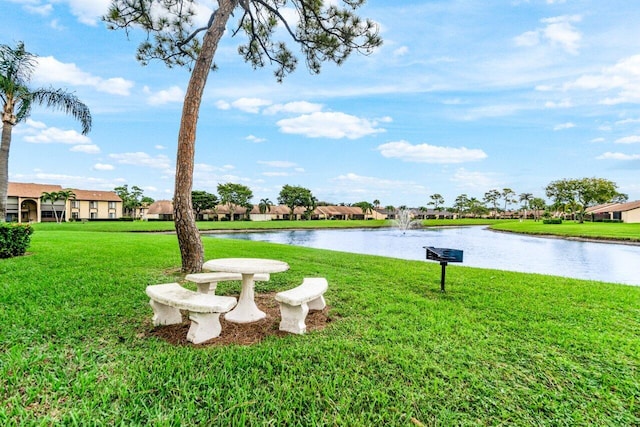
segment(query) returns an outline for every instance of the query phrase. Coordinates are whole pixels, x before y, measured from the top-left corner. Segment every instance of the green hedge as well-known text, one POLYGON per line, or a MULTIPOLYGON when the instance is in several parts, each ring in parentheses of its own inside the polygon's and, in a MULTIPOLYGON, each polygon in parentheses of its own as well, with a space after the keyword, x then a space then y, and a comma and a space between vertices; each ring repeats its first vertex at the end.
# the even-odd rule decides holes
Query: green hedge
POLYGON ((7 258, 24 255, 30 243, 30 237, 33 232, 33 228, 28 224, 22 224, 0 223, 0 258, 7 258))
POLYGON ((543 224, 562 224, 562 219, 556 218, 552 218, 554 219, 545 219, 543 220, 543 224))

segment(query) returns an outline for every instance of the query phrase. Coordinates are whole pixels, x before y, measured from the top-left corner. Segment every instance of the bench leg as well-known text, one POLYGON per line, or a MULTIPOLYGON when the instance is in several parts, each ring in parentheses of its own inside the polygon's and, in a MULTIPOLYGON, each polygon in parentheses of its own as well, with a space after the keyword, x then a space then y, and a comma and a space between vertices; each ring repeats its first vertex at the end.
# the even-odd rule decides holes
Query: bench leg
POLYGON ((199 283, 197 284, 198 292, 200 293, 215 294, 218 282, 211 282, 209 283, 199 283))
POLYGON ((308 304, 304 303, 299 306, 293 306, 279 301, 281 316, 281 321, 279 327, 280 330, 296 334, 304 334, 306 330, 305 318, 309 310, 308 304))
POLYGON ((308 303, 308 306, 310 310, 322 310, 326 307, 326 303, 324 298, 322 294, 319 297, 313 300, 308 303))
POLYGON ((150 300, 150 304, 154 312, 153 321, 154 326, 164 325, 168 325, 177 324, 182 322, 182 316, 180 312, 177 308, 162 304, 154 300, 150 300))
POLYGON ((200 313, 190 312, 189 317, 191 321, 191 325, 187 335, 187 340, 195 344, 198 344, 219 336, 221 332, 221 325, 219 319, 220 313, 200 313))

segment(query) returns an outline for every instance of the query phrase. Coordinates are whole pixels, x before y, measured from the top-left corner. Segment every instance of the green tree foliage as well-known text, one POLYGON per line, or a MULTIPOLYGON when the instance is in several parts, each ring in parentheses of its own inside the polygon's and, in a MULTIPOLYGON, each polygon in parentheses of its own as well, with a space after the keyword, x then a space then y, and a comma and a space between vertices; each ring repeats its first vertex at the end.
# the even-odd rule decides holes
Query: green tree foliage
POLYGON ((250 188, 241 184, 231 183, 227 183, 223 184, 218 184, 217 189, 221 203, 228 206, 231 214, 231 220, 233 220, 236 207, 240 206, 245 208, 251 205, 250 201, 253 197, 253 194, 250 188))
POLYGON ((191 196, 193 209, 198 217, 202 211, 206 210, 215 209, 219 201, 218 197, 214 194, 204 191, 197 190, 199 191, 193 191, 191 196))
POLYGON ((375 204, 370 202, 365 201, 361 201, 361 202, 354 203, 353 206, 358 207, 361 209, 366 219, 366 216, 372 213, 375 207, 375 204))
POLYGON ((13 126, 29 118, 33 105, 39 105, 69 114, 80 122, 82 129, 82 134, 86 134, 91 130, 92 120, 89 108, 74 95, 61 89, 45 88, 30 89, 28 85, 36 65, 36 55, 25 51, 24 43, 18 42, 15 48, 5 45, 0 45, 0 100, 2 104, 2 130, 0 148, 0 222, 4 222, 6 218, 8 182, 8 165, 13 126))
POLYGON ((259 211, 263 215, 270 211, 273 204, 270 199, 266 198, 262 198, 264 199, 261 199, 258 205, 259 211))
POLYGON ((628 199, 627 195, 619 192, 615 183, 606 179, 592 177, 594 178, 568 179, 563 179, 551 182, 545 189, 547 197, 553 200, 553 204, 555 208, 564 212, 570 211, 575 212, 576 218, 580 223, 584 222, 584 216, 586 209, 594 205, 613 202, 628 199))
POLYGON ((315 209, 317 205, 317 201, 309 189, 299 186, 292 186, 287 184, 283 186, 279 194, 278 203, 286 205, 290 210, 291 219, 295 220, 294 211, 296 207, 305 207, 307 211, 315 209))
POLYGON ((123 200, 123 215, 135 218, 136 214, 136 210, 144 206, 148 206, 154 201, 152 198, 144 196, 144 190, 139 187, 134 185, 129 189, 127 184, 114 188, 114 190, 118 196, 123 200))
POLYGON ((274 65, 276 79, 280 81, 297 67, 297 59, 281 36, 287 36, 299 49, 311 73, 320 73, 322 61, 331 61, 341 65, 354 51, 369 54, 382 43, 376 24, 369 20, 363 20, 355 12, 366 0, 347 0, 327 2, 315 0, 219 0, 204 27, 196 29, 192 24, 200 4, 193 0, 112 0, 110 8, 104 19, 112 30, 121 28, 128 32, 133 28, 141 28, 147 35, 138 47, 137 58, 143 65, 154 59, 162 60, 168 67, 185 66, 192 70, 184 99, 177 151, 174 202, 175 225, 181 253, 183 273, 200 271, 203 263, 204 252, 192 209, 191 195, 193 178, 196 131, 201 101, 209 72, 214 66, 213 61, 221 38, 226 34, 233 36, 243 33, 245 42, 237 49, 241 56, 255 68, 274 65), (227 30, 227 24, 232 15, 238 19, 234 29, 227 30))
POLYGON ((486 192, 483 199, 485 203, 490 204, 493 208, 493 214, 496 218, 497 217, 498 213, 498 201, 499 201, 501 197, 501 193, 497 189, 493 189, 487 192, 486 192))
POLYGON ((516 194, 515 191, 510 188, 504 188, 501 193, 501 197, 503 198, 504 204, 504 209, 505 213, 508 209, 508 206, 514 203, 518 200, 515 198, 516 194))
POLYGON ((440 211, 441 211, 443 204, 444 206, 445 201, 444 197, 440 194, 436 193, 431 195, 428 197, 432 200, 426 204, 429 206, 433 206, 435 211, 439 212, 440 211))

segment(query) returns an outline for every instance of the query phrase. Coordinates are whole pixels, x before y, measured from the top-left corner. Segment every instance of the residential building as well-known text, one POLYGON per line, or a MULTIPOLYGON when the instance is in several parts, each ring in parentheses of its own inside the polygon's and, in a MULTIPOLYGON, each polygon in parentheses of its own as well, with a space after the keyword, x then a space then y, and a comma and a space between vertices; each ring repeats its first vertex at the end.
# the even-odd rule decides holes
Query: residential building
POLYGON ((114 191, 71 189, 76 196, 66 201, 58 200, 54 202, 41 200, 42 194, 63 191, 63 186, 58 185, 27 183, 19 183, 9 182, 7 202, 7 221, 18 222, 43 222, 56 221, 56 217, 63 221, 74 220, 80 220, 117 219, 122 217, 122 200, 114 191))
POLYGON ((597 221, 610 220, 618 220, 627 223, 640 223, 640 200, 624 203, 609 203, 595 206, 587 209, 586 213, 592 215, 593 219, 597 221))

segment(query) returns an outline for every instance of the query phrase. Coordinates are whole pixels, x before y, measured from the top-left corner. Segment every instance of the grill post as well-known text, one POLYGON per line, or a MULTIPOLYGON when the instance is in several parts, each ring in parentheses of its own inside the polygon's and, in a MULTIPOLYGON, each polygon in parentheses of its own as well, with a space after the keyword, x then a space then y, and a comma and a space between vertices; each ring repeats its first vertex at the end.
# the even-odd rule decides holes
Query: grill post
POLYGON ((441 292, 445 292, 446 267, 448 264, 448 262, 463 262, 463 250, 444 248, 437 248, 429 246, 425 246, 426 252, 426 259, 428 260, 439 261, 441 266, 441 292))
POLYGON ((446 269, 447 263, 446 261, 442 261, 440 262, 441 268, 441 292, 445 292, 445 283, 446 269))

